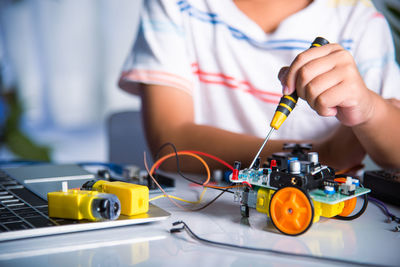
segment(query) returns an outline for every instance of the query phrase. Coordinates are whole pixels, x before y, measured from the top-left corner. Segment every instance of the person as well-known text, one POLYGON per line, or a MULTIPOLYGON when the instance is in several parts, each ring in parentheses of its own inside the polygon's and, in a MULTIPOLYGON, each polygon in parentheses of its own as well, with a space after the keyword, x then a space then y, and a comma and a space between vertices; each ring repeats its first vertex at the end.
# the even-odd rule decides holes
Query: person
MULTIPOLYGON (((230 163, 239 160, 244 167, 250 164, 261 145, 269 129, 269 124, 282 95, 296 91, 300 98, 296 107, 278 131, 274 132, 261 154, 262 161, 272 153, 281 151, 284 143, 311 143, 314 151, 318 151, 321 162, 337 169, 349 168, 361 162, 367 153, 375 162, 383 167, 400 167, 400 105, 400 72, 394 56, 394 48, 390 30, 386 21, 369 0, 344 1, 340 0, 217 0, 178 0, 148 0, 144 2, 138 34, 130 54, 125 63, 119 82, 121 88, 141 97, 144 126, 150 149, 154 154, 165 142, 171 142, 180 150, 198 150, 215 155, 230 163), (317 35, 326 38, 330 43, 320 47, 307 49, 317 35)), ((186 170, 200 171, 202 166, 196 162, 186 162, 186 170)), ((212 168, 217 168, 218 163, 210 162, 212 168)), ((176 167, 172 162, 166 169, 176 167)))

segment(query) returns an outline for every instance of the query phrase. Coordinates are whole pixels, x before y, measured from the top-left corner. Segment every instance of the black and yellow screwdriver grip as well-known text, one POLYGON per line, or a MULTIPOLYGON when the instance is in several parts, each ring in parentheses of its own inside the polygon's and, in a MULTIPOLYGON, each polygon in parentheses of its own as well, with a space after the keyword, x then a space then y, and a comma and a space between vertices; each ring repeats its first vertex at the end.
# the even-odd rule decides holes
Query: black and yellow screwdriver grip
MULTIPOLYGON (((290 95, 285 95, 281 98, 278 106, 276 110, 273 118, 270 124, 270 126, 276 130, 278 130, 282 124, 286 119, 295 107, 296 103, 297 103, 298 97, 296 91, 295 91, 290 95)), ((312 43, 310 47, 310 48, 315 47, 317 47, 325 45, 329 43, 327 40, 321 37, 317 37, 312 43)))

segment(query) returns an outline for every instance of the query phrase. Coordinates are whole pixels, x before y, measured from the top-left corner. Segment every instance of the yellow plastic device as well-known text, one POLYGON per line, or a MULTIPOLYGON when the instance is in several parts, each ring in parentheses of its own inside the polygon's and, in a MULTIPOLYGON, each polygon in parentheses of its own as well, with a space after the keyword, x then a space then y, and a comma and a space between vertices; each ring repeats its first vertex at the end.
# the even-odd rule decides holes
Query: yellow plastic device
POLYGON ((92 189, 99 192, 115 194, 121 202, 121 214, 129 216, 145 213, 149 210, 149 190, 147 186, 140 185, 128 183, 117 181, 110 182, 110 181, 99 180, 93 184, 92 189))
POLYGON ((118 218, 120 214, 121 208, 120 202, 116 196, 111 194, 106 194, 93 191, 72 189, 64 191, 52 192, 47 194, 49 216, 51 217, 80 220, 85 219, 92 221, 107 220, 114 220, 118 218))
POLYGON ((296 235, 303 232, 314 223, 318 222, 321 216, 331 218, 338 215, 343 216, 347 216, 351 214, 356 205, 357 199, 356 197, 333 204, 325 203, 314 200, 309 201, 306 196, 301 190, 294 187, 286 187, 282 188, 274 195, 276 191, 272 189, 260 187, 257 192, 256 209, 259 212, 267 214, 272 220, 277 229, 289 235, 296 235))

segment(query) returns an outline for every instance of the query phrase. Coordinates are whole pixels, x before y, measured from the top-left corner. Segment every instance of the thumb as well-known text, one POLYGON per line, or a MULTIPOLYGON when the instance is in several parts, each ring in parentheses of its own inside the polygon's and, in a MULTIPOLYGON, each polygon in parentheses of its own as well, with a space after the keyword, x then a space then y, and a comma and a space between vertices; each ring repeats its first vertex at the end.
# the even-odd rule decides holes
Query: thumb
POLYGON ((287 81, 287 77, 289 69, 289 67, 287 66, 281 68, 278 75, 278 79, 279 79, 283 87, 284 86, 285 86, 287 81))
POLYGON ((287 78, 289 71, 289 67, 287 66, 281 68, 278 75, 278 79, 280 80, 282 87, 282 91, 284 95, 288 95, 289 94, 289 90, 286 84, 287 84, 287 78))

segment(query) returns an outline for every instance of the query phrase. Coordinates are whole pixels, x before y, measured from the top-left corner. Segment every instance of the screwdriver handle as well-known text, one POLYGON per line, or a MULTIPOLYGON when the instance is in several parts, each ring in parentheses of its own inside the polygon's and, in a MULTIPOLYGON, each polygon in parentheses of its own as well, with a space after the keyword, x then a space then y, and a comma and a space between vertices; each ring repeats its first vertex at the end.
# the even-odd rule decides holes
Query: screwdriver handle
MULTIPOLYGON (((294 108, 297 102, 298 98, 297 92, 295 91, 290 95, 284 95, 280 100, 279 105, 278 105, 273 118, 270 124, 270 126, 276 130, 278 130, 282 124, 286 119, 294 108)), ((317 37, 312 43, 310 47, 310 48, 315 47, 317 47, 325 45, 329 43, 327 40, 321 37, 317 37)))

